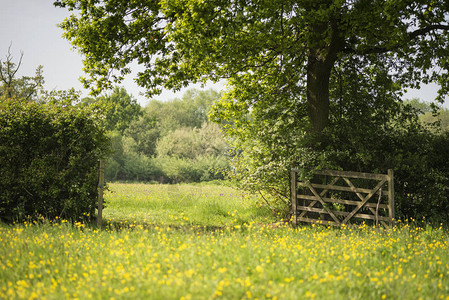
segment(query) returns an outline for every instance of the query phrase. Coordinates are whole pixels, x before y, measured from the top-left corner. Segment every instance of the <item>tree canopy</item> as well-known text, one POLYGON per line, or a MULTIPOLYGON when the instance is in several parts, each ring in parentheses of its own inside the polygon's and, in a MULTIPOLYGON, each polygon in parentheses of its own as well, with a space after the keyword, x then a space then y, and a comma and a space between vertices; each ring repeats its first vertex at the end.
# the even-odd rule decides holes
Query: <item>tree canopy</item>
POLYGON ((94 99, 87 97, 82 99, 81 103, 85 105, 95 103, 101 107, 105 114, 105 130, 116 130, 122 133, 129 126, 132 121, 142 115, 141 108, 137 101, 132 96, 128 94, 124 87, 115 86, 110 94, 102 95, 94 99))
POLYGON ((438 100, 442 101, 448 92, 449 44, 449 4, 446 0, 394 1, 337 0, 203 1, 199 0, 157 1, 145 0, 121 1, 56 0, 55 4, 75 12, 59 25, 65 30, 64 36, 84 55, 85 72, 90 76, 83 81, 101 90, 131 72, 129 65, 133 60, 144 67, 137 75, 136 81, 151 94, 160 92, 161 88, 177 89, 191 82, 226 79, 231 87, 238 91, 239 109, 248 108, 269 97, 273 102, 285 97, 298 99, 298 104, 302 103, 314 131, 322 131, 329 123, 329 109, 334 96, 330 94, 333 75, 338 67, 347 72, 371 72, 373 76, 381 75, 398 86, 396 93, 407 87, 417 87, 422 82, 437 82, 440 86, 438 100))

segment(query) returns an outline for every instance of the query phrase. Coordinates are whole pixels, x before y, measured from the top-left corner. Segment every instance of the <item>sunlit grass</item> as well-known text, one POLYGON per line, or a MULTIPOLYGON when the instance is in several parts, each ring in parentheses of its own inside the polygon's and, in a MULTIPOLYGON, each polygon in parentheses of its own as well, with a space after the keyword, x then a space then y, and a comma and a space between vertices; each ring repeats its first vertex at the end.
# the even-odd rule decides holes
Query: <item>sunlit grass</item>
POLYGON ((110 184, 109 190, 104 197, 108 205, 104 211, 104 217, 106 221, 118 223, 135 222, 139 224, 156 224, 160 226, 182 226, 186 225, 205 226, 221 226, 234 223, 242 224, 252 222, 266 223, 275 221, 270 210, 259 205, 258 199, 228 186, 206 185, 197 184, 193 185, 180 184, 172 185, 128 184, 110 184))
POLYGON ((258 201, 250 196, 248 202, 242 202, 241 195, 231 188, 201 186, 201 196, 195 196, 196 186, 178 186, 172 197, 168 197, 172 186, 111 185, 112 195, 106 195, 110 206, 104 211, 107 220, 105 229, 101 231, 87 224, 45 221, 39 224, 0 225, 0 299, 253 299, 449 299, 449 232, 442 227, 432 227, 425 224, 400 224, 392 229, 378 230, 369 227, 336 229, 319 226, 302 226, 295 228, 283 223, 273 224, 249 204, 258 201), (119 217, 124 226, 120 229, 108 225, 114 216, 119 217), (181 205, 173 204, 183 198, 187 199, 181 205))

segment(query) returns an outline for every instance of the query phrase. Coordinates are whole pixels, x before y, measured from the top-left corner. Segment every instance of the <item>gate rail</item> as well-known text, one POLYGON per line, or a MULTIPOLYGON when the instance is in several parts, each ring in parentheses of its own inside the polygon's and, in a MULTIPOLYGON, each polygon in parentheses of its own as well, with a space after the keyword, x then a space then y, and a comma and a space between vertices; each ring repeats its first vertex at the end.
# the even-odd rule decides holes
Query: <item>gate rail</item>
POLYGON ((377 174, 329 170, 318 170, 313 172, 315 179, 320 178, 325 183, 298 182, 297 177, 298 170, 292 167, 291 172, 291 191, 292 213, 293 223, 297 224, 298 221, 303 222, 315 223, 338 226, 346 225, 350 220, 355 218, 369 220, 373 220, 378 228, 379 222, 386 227, 392 224, 394 219, 394 174, 392 169, 388 170, 388 174, 377 174), (356 181, 365 186, 357 187, 354 183, 356 181), (377 197, 372 197, 377 194, 377 197), (377 182, 373 188, 372 186, 377 182))

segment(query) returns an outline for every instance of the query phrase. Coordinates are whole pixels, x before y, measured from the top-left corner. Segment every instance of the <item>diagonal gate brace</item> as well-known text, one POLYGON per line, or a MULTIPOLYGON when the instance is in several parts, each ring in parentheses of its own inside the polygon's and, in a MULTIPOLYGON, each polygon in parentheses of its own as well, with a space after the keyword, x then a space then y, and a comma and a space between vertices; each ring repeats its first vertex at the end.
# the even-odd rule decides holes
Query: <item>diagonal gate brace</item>
POLYGON ((314 195, 317 199, 317 201, 318 201, 323 205, 323 209, 332 217, 337 224, 338 225, 342 224, 341 223, 339 219, 337 218, 333 212, 326 208, 326 205, 324 201, 321 197, 312 186, 310 183, 306 183, 306 185, 314 195))

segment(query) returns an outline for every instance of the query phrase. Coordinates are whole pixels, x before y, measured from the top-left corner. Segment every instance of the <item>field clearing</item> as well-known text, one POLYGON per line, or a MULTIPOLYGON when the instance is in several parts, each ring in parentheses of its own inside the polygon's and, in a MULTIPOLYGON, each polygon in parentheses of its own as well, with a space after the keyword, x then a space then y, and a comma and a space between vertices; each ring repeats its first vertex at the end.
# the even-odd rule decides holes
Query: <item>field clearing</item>
POLYGON ((229 187, 200 185, 152 185, 110 184, 111 191, 105 197, 108 206, 105 210, 105 231, 81 223, 54 222, 45 221, 41 224, 0 225, 0 299, 7 299, 278 299, 449 299, 449 231, 444 228, 401 224, 389 230, 376 230, 368 227, 339 229, 316 226, 302 226, 295 228, 284 225, 272 226, 273 219, 266 210, 256 208, 257 199, 240 193, 229 187))
POLYGON ((270 223, 275 221, 270 210, 265 207, 261 207, 258 199, 231 187, 222 185, 184 184, 169 185, 129 184, 116 183, 110 185, 109 191, 105 192, 106 208, 104 212, 104 219, 110 223, 141 224, 163 226, 183 226, 218 227, 233 224, 242 224, 251 222, 270 223))

